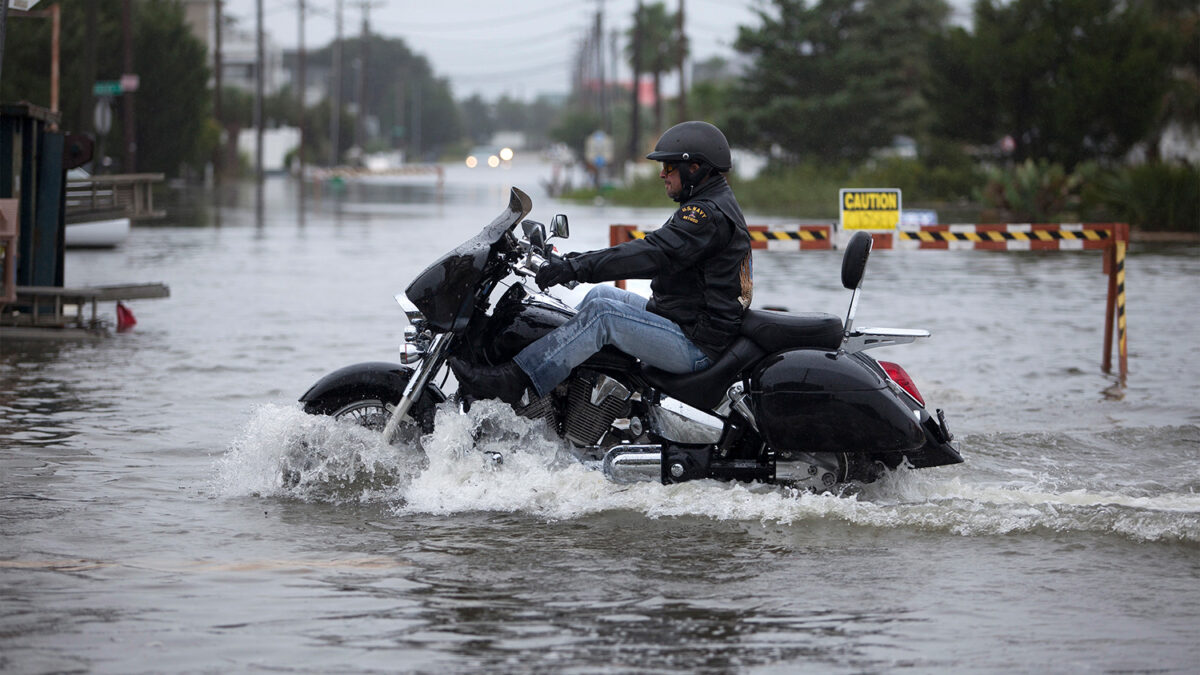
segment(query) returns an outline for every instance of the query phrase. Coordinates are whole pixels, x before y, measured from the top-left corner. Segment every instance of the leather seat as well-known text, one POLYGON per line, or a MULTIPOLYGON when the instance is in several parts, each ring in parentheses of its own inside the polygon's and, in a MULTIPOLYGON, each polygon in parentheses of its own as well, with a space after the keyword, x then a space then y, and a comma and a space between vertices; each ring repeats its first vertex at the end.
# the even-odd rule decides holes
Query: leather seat
POLYGON ((841 345, 843 338, 843 326, 841 318, 835 315, 824 313, 785 313, 773 311, 750 309, 744 315, 740 333, 753 341, 769 353, 798 348, 812 348, 834 350, 841 345))
POLYGON ((701 410, 711 410, 720 403, 729 385, 743 370, 756 363, 767 353, 752 341, 740 336, 729 349, 709 368, 695 373, 673 374, 654 367, 642 365, 642 376, 651 384, 668 395, 701 410))
POLYGON ((719 404, 730 384, 747 369, 769 354, 792 349, 811 349, 834 350, 840 347, 843 339, 843 324, 839 317, 825 313, 807 313, 793 314, 764 310, 748 310, 744 315, 739 337, 715 364, 702 371, 684 374, 672 374, 657 368, 643 365, 642 374, 649 383, 670 396, 701 410, 711 410, 719 404))

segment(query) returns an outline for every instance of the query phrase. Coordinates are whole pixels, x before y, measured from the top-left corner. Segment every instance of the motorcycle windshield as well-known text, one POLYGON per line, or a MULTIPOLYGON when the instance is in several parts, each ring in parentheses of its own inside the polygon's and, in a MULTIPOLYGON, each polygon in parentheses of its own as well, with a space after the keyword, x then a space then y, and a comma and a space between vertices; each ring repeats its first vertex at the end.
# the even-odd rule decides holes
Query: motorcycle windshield
POLYGON ((417 276, 405 291, 405 295, 422 313, 431 327, 442 332, 461 330, 470 318, 475 288, 479 284, 493 249, 532 208, 531 199, 522 191, 514 187, 511 191, 508 208, 474 237, 447 253, 417 276))

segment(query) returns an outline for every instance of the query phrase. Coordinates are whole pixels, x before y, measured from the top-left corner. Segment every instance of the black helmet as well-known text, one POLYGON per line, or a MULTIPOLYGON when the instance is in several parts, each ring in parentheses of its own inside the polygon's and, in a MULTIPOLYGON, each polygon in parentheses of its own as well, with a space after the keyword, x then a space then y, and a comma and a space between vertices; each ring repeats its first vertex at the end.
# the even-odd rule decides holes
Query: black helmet
POLYGON ((730 148, 725 136, 715 125, 701 121, 687 121, 674 126, 663 133, 652 152, 646 156, 649 160, 667 162, 695 162, 710 166, 720 172, 730 171, 732 165, 730 148))

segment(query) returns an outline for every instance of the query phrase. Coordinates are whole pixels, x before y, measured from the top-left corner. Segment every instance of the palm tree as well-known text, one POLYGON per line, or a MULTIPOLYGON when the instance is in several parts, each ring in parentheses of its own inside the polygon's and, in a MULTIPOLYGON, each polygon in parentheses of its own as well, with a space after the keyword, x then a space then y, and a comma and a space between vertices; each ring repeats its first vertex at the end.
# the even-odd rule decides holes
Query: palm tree
POLYGON ((664 126, 661 93, 661 79, 663 74, 676 68, 682 61, 678 50, 685 49, 676 14, 668 11, 662 1, 652 4, 639 6, 640 15, 635 11, 635 27, 628 31, 629 41, 626 48, 626 55, 634 69, 634 86, 636 91, 638 76, 643 72, 653 73, 654 119, 656 131, 661 132, 664 126), (640 24, 640 43, 638 39, 637 28, 640 24))

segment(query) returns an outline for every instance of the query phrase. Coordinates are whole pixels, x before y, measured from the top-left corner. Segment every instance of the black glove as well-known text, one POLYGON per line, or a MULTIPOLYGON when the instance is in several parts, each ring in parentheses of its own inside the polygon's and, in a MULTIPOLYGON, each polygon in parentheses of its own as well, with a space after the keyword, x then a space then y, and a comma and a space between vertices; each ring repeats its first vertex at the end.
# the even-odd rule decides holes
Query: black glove
POLYGON ((562 259, 550 259, 539 269, 535 277, 536 284, 543 290, 556 285, 568 283, 577 280, 576 271, 569 261, 562 259))

